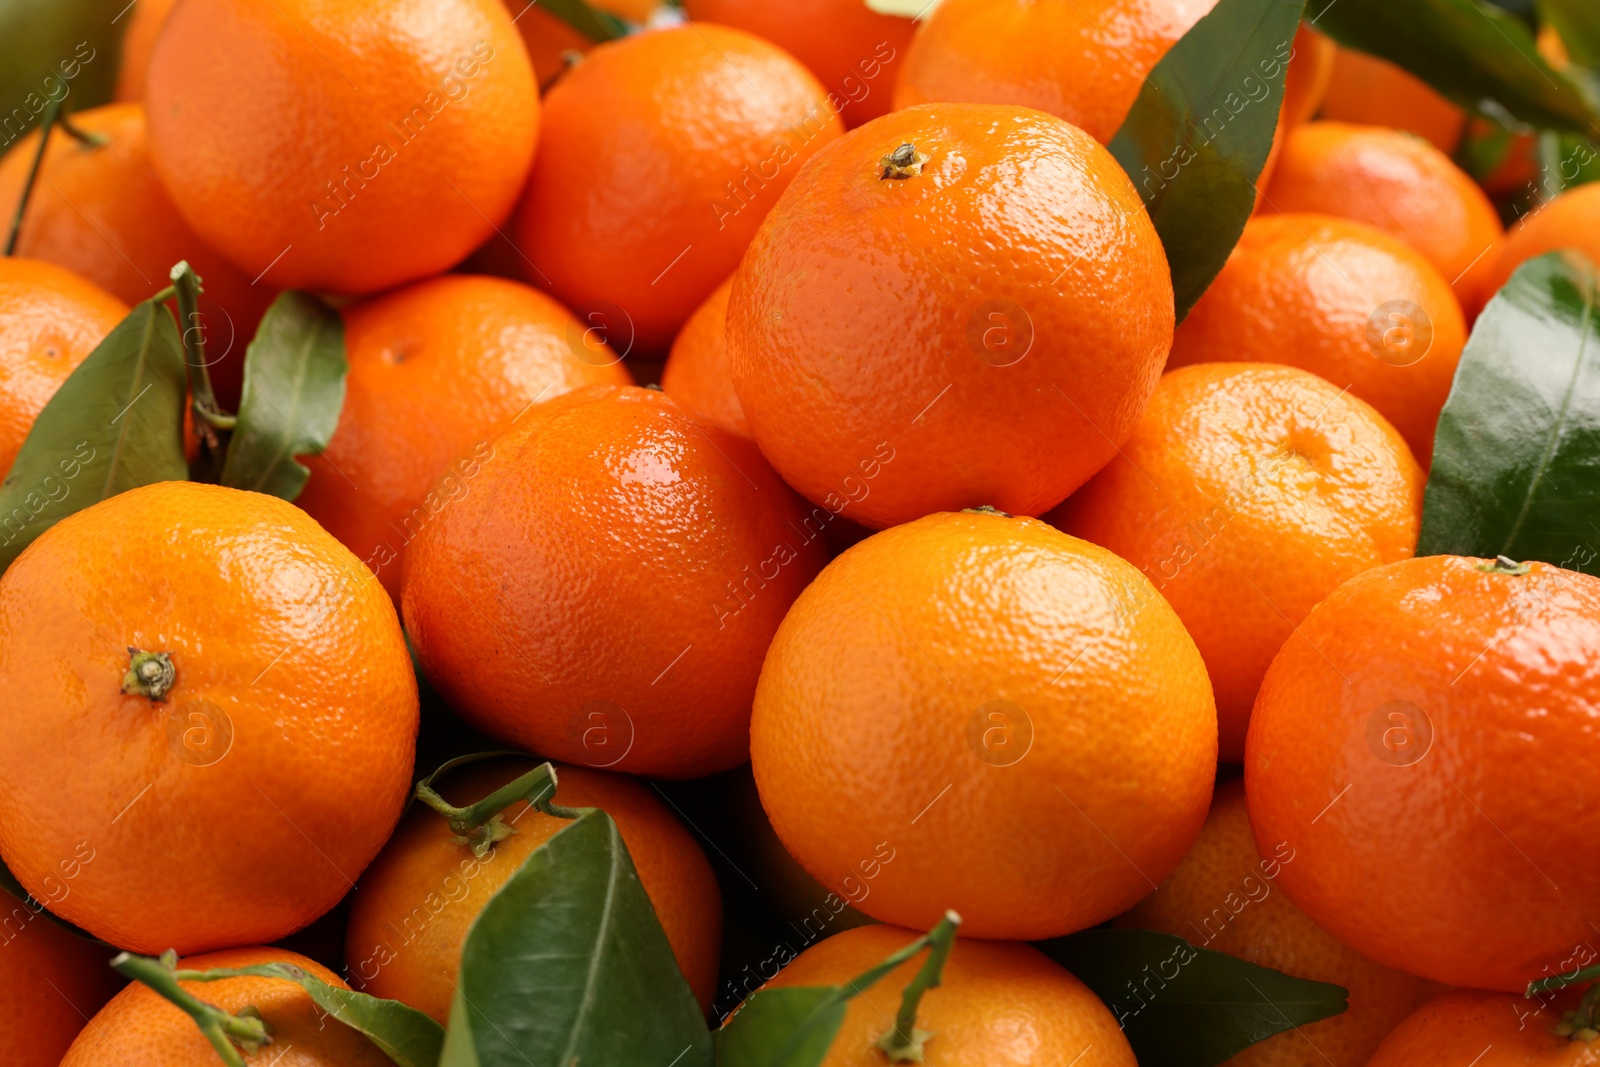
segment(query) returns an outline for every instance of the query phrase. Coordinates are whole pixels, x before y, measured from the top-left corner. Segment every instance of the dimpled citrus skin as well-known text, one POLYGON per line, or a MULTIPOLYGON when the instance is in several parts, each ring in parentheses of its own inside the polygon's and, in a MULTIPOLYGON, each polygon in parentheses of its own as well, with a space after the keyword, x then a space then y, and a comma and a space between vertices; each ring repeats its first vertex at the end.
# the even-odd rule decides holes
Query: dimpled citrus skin
POLYGON ((1175 333, 1169 368, 1205 362, 1245 361, 1287 364, 1313 372, 1370 404, 1399 431, 1425 469, 1429 464, 1436 421, 1452 383, 1467 331, 1461 309, 1445 278, 1418 252, 1399 239, 1363 223, 1323 215, 1289 214, 1253 217, 1219 275, 1175 333), (1423 356, 1390 338, 1417 338, 1418 333, 1398 333, 1380 306, 1401 301, 1420 308, 1431 324, 1432 340, 1423 356), (1375 313, 1383 330, 1372 326, 1375 313))
MULTIPOLYGON (((207 982, 181 982, 180 987, 205 1002, 233 1014, 250 1005, 256 1008, 271 1032, 272 1042, 243 1057, 251 1067, 392 1067, 392 1061, 359 1031, 328 1018, 299 985, 289 980, 246 976, 207 982)), ((95 1016, 61 1062, 61 1067, 215 1067, 221 1059, 189 1015, 140 982, 132 982, 95 1016)), ((313 960, 285 950, 272 948, 238 948, 178 960, 180 970, 237 968, 276 962, 294 966, 337 988, 346 988, 338 976, 313 960)))
POLYGON ((1109 142, 1127 115, 1147 75, 1172 45, 1214 6, 1215 0, 946 0, 922 19, 901 70, 894 97, 896 109, 924 103, 948 101, 1018 105, 1044 110, 1079 127, 1102 144, 1109 142))
POLYGON ((339 424, 325 452, 302 460, 313 474, 296 502, 372 568, 398 603, 404 545, 452 498, 470 490, 474 470, 489 456, 488 441, 530 406, 587 384, 632 384, 618 357, 553 299, 523 284, 498 278, 448 275, 420 282, 343 309, 349 370, 339 424))
POLYGON ((0 853, 19 881, 60 915, 113 944, 143 953, 199 951, 278 939, 319 917, 342 898, 393 828, 408 790, 419 711, 414 675, 392 604, 357 560, 296 507, 273 497, 198 483, 167 482, 129 490, 68 517, 43 533, 0 578, 0 681, 14 697, 0 711, 0 853), (121 691, 132 648, 170 653, 177 680, 163 702, 121 691), (62 896, 49 891, 74 859, 81 861, 62 896))
POLYGON ((428 678, 465 720, 499 740, 568 762, 665 777, 696 777, 735 766, 747 759, 749 706, 763 654, 787 608, 827 559, 819 532, 750 441, 692 420, 664 394, 634 387, 591 386, 535 407, 491 444, 493 451, 468 493, 441 510, 410 546, 405 559, 403 604, 407 629, 428 678))
POLYGON ((1453 153, 1461 139, 1466 117, 1463 111, 1418 78, 1389 61, 1352 49, 1338 48, 1321 111, 1323 119, 1390 128, 1417 134, 1445 154, 1453 153))
POLYGON ((800 596, 773 640, 757 688, 751 731, 753 769, 764 808, 785 845, 817 880, 879 920, 927 930, 950 908, 963 916, 963 935, 1009 939, 1044 939, 1091 926, 1128 908, 1180 862, 1204 820, 1216 767, 1216 718, 1204 664, 1177 617, 1139 572, 1111 553, 1031 519, 980 513, 941 513, 877 534, 841 554, 800 596))
MULTIPOLYGON (((353 901, 346 940, 347 977, 359 990, 381 998, 398 999, 446 1024, 452 1003, 462 946, 469 928, 491 896, 518 870, 528 855, 571 822, 516 803, 501 814, 517 832, 477 860, 440 814, 420 804, 412 807, 387 846, 362 877, 353 901)), ((644 786, 624 776, 558 764, 558 789, 552 802, 568 808, 599 807, 615 820, 633 863, 683 971, 703 1009, 709 1008, 718 973, 721 920, 720 894, 713 871, 692 836, 644 786)), ((475 803, 536 765, 532 761, 501 759, 460 769, 436 786, 446 800, 459 806, 475 803)))
POLYGON ((0 943, 0 1061, 11 1067, 56 1067, 88 1018, 94 1014, 123 982, 108 965, 113 950, 72 934, 41 913, 42 904, 24 901, 0 890, 0 917, 5 937, 0 943))
POLYGON ((1275 660, 1258 696, 1247 742, 1245 771, 1251 823, 1262 849, 1287 840, 1298 854, 1279 877, 1284 890, 1307 915, 1350 947, 1379 962, 1454 985, 1520 992, 1531 979, 1561 971, 1576 947, 1594 937, 1588 922, 1600 904, 1600 860, 1586 846, 1600 831, 1600 787, 1596 787, 1595 714, 1600 701, 1600 579, 1536 562, 1526 575, 1486 572, 1486 561, 1433 555, 1372 569, 1349 581, 1311 612, 1275 660))
POLYGON ((1170 276, 1161 243, 1133 187, 1111 155, 1081 131, 1042 112, 1011 106, 942 103, 900 111, 850 133, 824 151, 797 177, 764 224, 734 277, 727 324, 734 383, 756 439, 779 473, 806 497, 869 527, 881 528, 934 512, 988 504, 1013 514, 1037 514, 1056 504, 1114 455, 1148 400, 1171 342, 1173 310, 1170 276), (919 175, 884 180, 884 158, 904 144, 927 156, 919 175))
POLYGON ((1444 154, 1422 139, 1400 131, 1325 121, 1303 125, 1290 132, 1264 197, 1268 209, 1279 212, 1308 212, 1335 215, 1366 223, 1401 238, 1429 259, 1451 285, 1468 316, 1473 318, 1491 293, 1488 287, 1504 231, 1492 204, 1482 189, 1444 154))
POLYGON ((9 469, 41 409, 71 373, 129 312, 127 304, 70 270, 51 263, 14 257, 0 257, 0 473, 9 469))
POLYGON ((1180 368, 1164 376, 1135 433, 1102 471, 1046 518, 1060 529, 1109 549, 1139 568, 1173 607, 1203 655, 1217 700, 1220 756, 1229 763, 1242 761, 1247 723, 1262 676, 1297 622, 1346 579, 1367 568, 1412 556, 1420 520, 1424 478, 1403 439, 1374 409, 1307 371, 1269 364, 1219 363, 1180 368))
POLYGON ((1249 825, 1243 781, 1234 779, 1218 786, 1204 829, 1187 858, 1158 889, 1115 922, 1121 928, 1158 930, 1183 937, 1194 945, 1224 953, 1301 978, 1337 984, 1349 991, 1349 1008, 1345 1012, 1266 1039, 1225 1061, 1234 1067, 1363 1067, 1381 1040, 1410 1011, 1439 989, 1433 982, 1370 962, 1336 940, 1299 911, 1275 883, 1279 872, 1296 859, 1289 842, 1276 843, 1266 854, 1258 853, 1249 825))
POLYGON ((661 389, 681 405, 690 415, 746 437, 750 436, 749 425, 733 384, 726 337, 726 324, 731 279, 711 294, 679 332, 661 375, 661 389))
POLYGON ((772 44, 741 31, 707 23, 629 36, 597 47, 548 92, 540 148, 514 228, 529 280, 549 290, 584 318, 599 313, 607 319, 608 340, 621 352, 663 353, 691 312, 735 269, 758 225, 803 163, 844 129, 819 83, 798 61, 772 44))
POLYGON ((177 5, 167 18, 151 57, 146 94, 151 150, 158 172, 190 226, 249 276, 280 287, 367 293, 445 270, 485 241, 512 211, 527 174, 539 132, 539 99, 525 48, 500 0, 211 0, 177 5))
POLYGON ((891 110, 893 87, 917 23, 909 19, 877 13, 856 0, 798 0, 776 5, 768 0, 689 0, 683 5, 691 19, 733 26, 771 41, 798 58, 822 82, 845 122, 852 129, 891 110))
MULTIPOLYGON (((943 967, 941 985, 925 992, 918 1005, 916 1028, 933 1032, 925 1047, 927 1062, 942 1067, 1042 1067, 1075 1063, 1083 1067, 1135 1067, 1134 1055, 1110 1011, 1084 984, 1031 946, 958 939, 943 967)), ((765 988, 844 985, 920 936, 911 930, 875 925, 845 931, 813 945, 790 962, 765 988)), ((899 1009, 901 992, 925 962, 925 952, 899 966, 848 1002, 844 1021, 820 1067, 880 1067, 887 1060, 874 1043, 889 1029, 899 1009)))
POLYGON ((1520 995, 1455 989, 1424 1005, 1397 1026, 1376 1050, 1367 1067, 1451 1067, 1472 1062, 1477 1067, 1594 1067, 1600 1063, 1600 1044, 1551 1033, 1551 1028, 1561 1021, 1561 1007, 1576 1008, 1571 996, 1559 995, 1541 1009, 1541 1000, 1530 1000, 1520 995))
POLYGON ((1551 200, 1538 211, 1524 219, 1508 233, 1489 283, 1491 291, 1504 285, 1518 266, 1530 259, 1558 249, 1577 249, 1593 262, 1600 263, 1600 184, 1574 187, 1551 200))
MULTIPOLYGON (((107 139, 107 144, 90 147, 62 133, 54 133, 28 204, 17 253, 55 263, 77 272, 131 305, 170 285, 170 270, 180 261, 187 261, 204 282, 200 305, 206 331, 208 371, 221 403, 234 411, 242 383, 244 350, 276 292, 263 281, 259 286, 201 240, 187 224, 156 174, 149 152, 143 106, 133 103, 94 108, 72 115, 74 126, 107 139)), ((12 218, 39 145, 36 132, 18 143, 0 162, 0 217, 12 218)))

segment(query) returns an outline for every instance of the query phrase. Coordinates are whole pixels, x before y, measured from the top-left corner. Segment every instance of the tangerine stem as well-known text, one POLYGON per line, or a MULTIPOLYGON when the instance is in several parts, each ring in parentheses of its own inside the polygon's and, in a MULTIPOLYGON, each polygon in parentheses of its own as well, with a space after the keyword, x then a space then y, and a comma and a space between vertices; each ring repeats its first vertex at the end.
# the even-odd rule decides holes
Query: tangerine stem
POLYGON ((929 955, 915 977, 904 989, 900 1008, 893 1027, 879 1038, 876 1045, 891 1062, 925 1063, 925 1044, 934 1033, 915 1028, 916 1016, 921 997, 929 989, 938 987, 942 980, 942 969, 953 947, 961 920, 955 912, 947 911, 943 919, 922 939, 930 948, 929 955))
POLYGON ((139 956, 124 952, 111 961, 111 966, 124 976, 141 982, 190 1016, 228 1067, 247 1067, 239 1048, 252 1052, 272 1041, 264 1019, 246 1009, 238 1015, 229 1013, 190 994, 179 985, 175 952, 170 950, 159 958, 139 956))
POLYGON ((236 425, 236 417, 224 411, 216 400, 208 374, 205 353, 204 333, 198 310, 198 298, 202 291, 202 281, 186 261, 181 261, 170 271, 179 311, 179 323, 185 354, 195 431, 200 436, 204 450, 212 458, 220 457, 225 450, 228 435, 236 425))
POLYGON ((13 257, 19 238, 24 216, 39 174, 51 131, 60 116, 62 100, 52 97, 46 107, 41 124, 41 138, 22 190, 9 232, 4 251, 6 257, 13 257))
POLYGON ((470 760, 452 760, 418 783, 415 793, 417 799, 446 818, 461 843, 470 845, 475 855, 482 857, 495 843, 514 834, 516 829, 502 819, 502 813, 516 802, 525 800, 540 811, 563 818, 574 818, 578 813, 549 803, 557 788, 557 775, 553 766, 547 762, 506 784, 475 803, 464 807, 451 806, 431 785, 439 774, 470 760))

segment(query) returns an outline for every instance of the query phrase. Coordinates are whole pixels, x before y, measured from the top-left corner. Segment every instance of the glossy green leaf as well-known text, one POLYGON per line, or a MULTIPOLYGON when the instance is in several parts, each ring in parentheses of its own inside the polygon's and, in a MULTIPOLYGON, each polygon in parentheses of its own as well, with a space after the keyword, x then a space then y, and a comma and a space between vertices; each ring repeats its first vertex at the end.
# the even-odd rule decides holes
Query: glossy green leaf
POLYGON ((714 1037, 718 1067, 815 1067, 822 1063, 845 1018, 848 1000, 839 987, 791 987, 756 991, 714 1037))
POLYGON ((612 818, 591 808, 533 852, 474 921, 466 940, 440 1067, 524 1067, 528 1064, 658 1064, 662 1067, 712 1067, 712 1043, 699 1008, 681 973, 612 818))
POLYGON ((276 962, 249 966, 198 971, 179 970, 176 977, 185 981, 213 981, 246 975, 292 981, 306 991, 318 1008, 328 1016, 364 1035, 401 1067, 434 1067, 438 1064, 443 1041, 443 1029, 430 1016, 398 1001, 381 999, 359 992, 330 985, 314 975, 292 964, 276 962))
POLYGON ((513 4, 514 17, 519 18, 529 10, 535 7, 565 23, 591 41, 602 42, 619 38, 629 34, 629 26, 625 21, 582 0, 517 0, 522 7, 513 4))
POLYGON ((1594 560, 1600 540, 1600 366, 1600 316, 1597 312, 1597 267, 1575 252, 1554 252, 1524 263, 1482 312, 1462 353, 1453 386, 1439 419, 1417 555, 1450 554, 1543 561, 1578 570, 1594 560))
POLYGON ((1283 83, 1304 0, 1221 0, 1173 46, 1148 76, 1130 112, 1108 147, 1134 182, 1162 240, 1171 270, 1177 316, 1180 322, 1222 268, 1254 208, 1257 180, 1271 149, 1283 94, 1283 83))
POLYGON ((314 296, 289 290, 275 298, 247 350, 240 408, 219 481, 224 485, 295 500, 309 478, 309 470, 295 460, 297 456, 319 453, 326 447, 337 425, 344 398, 347 367, 342 316, 314 296))
POLYGON ((1374 54, 1406 69, 1464 107, 1495 117, 1505 115, 1532 126, 1592 134, 1600 120, 1599 106, 1576 81, 1554 70, 1538 53, 1529 30, 1514 16, 1477 0, 1309 0, 1308 21, 1344 46, 1374 54))
POLYGON ((1346 991, 1338 986, 1294 977, 1211 950, 1197 947, 1174 935, 1142 930, 1095 929, 1036 945, 1090 987, 1111 1008, 1141 1064, 1159 1064, 1163 1067, 1214 1067, 1251 1045, 1287 1030, 1346 1011, 1346 991))
POLYGON ((151 300, 137 305, 72 373, 42 410, 0 488, 0 571, 47 528, 68 515, 130 488, 188 477, 181 432, 186 385, 181 342, 169 310, 151 300))
POLYGON ((1571 61, 1594 71, 1600 71, 1600 5, 1593 0, 1538 0, 1537 8, 1541 21, 1551 26, 1562 41, 1571 61))

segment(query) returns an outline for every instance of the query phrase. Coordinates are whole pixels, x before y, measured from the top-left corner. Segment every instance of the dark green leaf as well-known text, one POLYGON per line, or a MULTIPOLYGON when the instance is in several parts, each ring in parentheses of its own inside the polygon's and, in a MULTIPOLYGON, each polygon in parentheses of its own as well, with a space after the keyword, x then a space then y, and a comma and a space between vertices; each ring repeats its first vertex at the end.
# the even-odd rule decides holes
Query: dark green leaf
MULTIPOLYGON (((63 100, 69 111, 80 111, 110 100, 117 73, 120 37, 130 18, 117 18, 128 0, 8 0, 0 5, 0 118, 0 154, 10 148, 16 139, 37 126, 46 99, 52 95, 63 100)), ((8 213, 14 205, 3 206, 8 213)))
POLYGON ((1537 6, 1541 20, 1553 28, 1561 40, 1571 61, 1595 71, 1600 71, 1600 5, 1591 0, 1538 0, 1537 6))
POLYGON ((528 1064, 555 1065, 658 1064, 662 1067, 712 1067, 712 1043, 698 1005, 682 976, 614 822, 602 811, 588 810, 530 855, 517 872, 491 899, 467 933, 441 1067, 524 1067, 528 1064))
POLYGON ((346 368, 343 321, 338 313, 309 294, 287 290, 274 300, 247 350, 241 405, 220 478, 221 484, 295 500, 309 477, 309 470, 295 460, 296 456, 321 453, 334 433, 344 401, 346 368))
POLYGON ((1439 419, 1417 555, 1450 554, 1543 561, 1578 570, 1595 558, 1594 544, 1600 544, 1600 366, 1600 318, 1597 314, 1597 268, 1576 252, 1554 252, 1524 263, 1482 312, 1463 351, 1453 386, 1439 419))
POLYGON ((1593 133, 1600 114, 1576 81, 1554 70, 1538 53, 1531 35, 1521 21, 1497 8, 1471 0, 1311 0, 1307 13, 1314 26, 1333 37, 1341 45, 1374 54, 1408 70, 1457 103, 1493 117, 1508 116, 1530 126, 1593 133))
POLYGON ((839 987, 792 987, 760 990, 753 994, 731 1019, 714 1034, 717 1067, 815 1067, 822 1063, 846 1016, 847 998, 839 987))
POLYGON ((582 0, 518 0, 524 5, 523 12, 536 6, 542 11, 561 20, 591 41, 602 42, 619 38, 628 34, 629 26, 625 21, 582 0))
POLYGON ((1333 1016, 1346 1010, 1346 991, 1338 986, 1294 977, 1211 950, 1199 948, 1174 935, 1140 930, 1096 929, 1041 943, 1037 946, 1085 983, 1111 1008, 1141 1063, 1175 1067, 1213 1067, 1247 1047, 1283 1031, 1333 1016))
POLYGON ((1282 100, 1284 75, 1304 0, 1221 0, 1173 46, 1151 72, 1130 112, 1108 147, 1137 187, 1165 247, 1172 275, 1177 316, 1180 322, 1222 268, 1254 208, 1257 180, 1270 152, 1282 100))
POLYGON ((363 1034, 401 1067, 434 1067, 438 1064, 443 1041, 443 1029, 429 1016, 398 1001, 379 999, 363 993, 330 985, 300 968, 287 963, 269 963, 236 968, 224 968, 195 973, 181 970, 178 976, 184 980, 211 981, 246 975, 287 980, 296 983, 308 993, 317 1007, 333 1018, 363 1034))
POLYGON ((147 300, 136 307, 71 374, 41 412, 0 488, 0 571, 43 531, 66 516, 130 488, 188 477, 181 432, 186 383, 181 343, 170 312, 163 306, 147 300))

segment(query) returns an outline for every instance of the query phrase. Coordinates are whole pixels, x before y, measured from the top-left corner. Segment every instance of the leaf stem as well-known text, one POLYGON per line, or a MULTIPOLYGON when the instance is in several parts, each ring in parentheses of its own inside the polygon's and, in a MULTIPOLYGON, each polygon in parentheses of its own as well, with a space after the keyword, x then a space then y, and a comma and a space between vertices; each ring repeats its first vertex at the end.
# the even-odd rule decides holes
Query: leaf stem
POLYGON ((52 129, 59 119, 63 100, 52 97, 46 106, 41 123, 41 137, 31 165, 9 230, 4 252, 5 257, 13 256, 19 240, 23 219, 38 178, 52 129))
POLYGON ((516 802, 525 800, 540 811, 563 818, 575 818, 578 812, 549 803, 557 788, 557 775, 553 765, 547 762, 510 782, 473 804, 463 807, 452 806, 434 789, 432 783, 441 774, 479 756, 460 760, 452 760, 418 783, 415 793, 417 799, 446 818, 461 843, 470 845, 474 854, 481 857, 496 843, 514 834, 516 829, 502 819, 502 813, 516 802))
POLYGON ((205 352, 204 330, 198 309, 198 298, 202 290, 202 281, 185 260, 172 267, 170 275, 179 310, 179 323, 184 349, 195 431, 201 439, 203 451, 211 458, 220 461, 237 420, 235 416, 224 411, 216 400, 209 377, 205 352))
POLYGON ((125 976, 141 982, 189 1015, 228 1067, 247 1067, 238 1047, 252 1053, 272 1041, 265 1021, 248 1008, 236 1016, 201 1000, 184 990, 179 984, 180 977, 186 977, 193 972, 179 972, 176 968, 176 954, 170 950, 159 958, 139 956, 124 952, 111 961, 111 966, 125 976))
POLYGON ((932 950, 915 977, 904 989, 900 1008, 893 1027, 878 1039, 875 1046, 885 1053, 890 1062, 925 1063, 925 1044, 934 1033, 915 1028, 916 1014, 922 995, 929 989, 939 987, 942 979, 942 969, 953 947, 961 920, 955 912, 948 910, 940 923, 919 941, 928 945, 932 950))
POLYGON ((72 121, 64 111, 58 117, 57 123, 61 129, 82 144, 89 147, 103 147, 110 143, 110 139, 106 134, 94 131, 83 130, 72 121))

